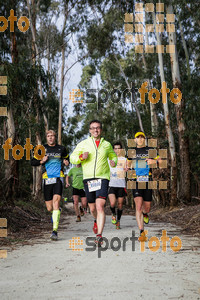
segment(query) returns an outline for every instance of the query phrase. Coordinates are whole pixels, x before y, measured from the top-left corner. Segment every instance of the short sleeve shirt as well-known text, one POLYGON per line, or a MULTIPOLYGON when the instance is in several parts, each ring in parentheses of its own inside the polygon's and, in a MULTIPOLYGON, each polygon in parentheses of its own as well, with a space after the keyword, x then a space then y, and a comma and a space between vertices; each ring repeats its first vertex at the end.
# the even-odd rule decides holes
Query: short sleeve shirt
POLYGON ((124 188, 126 187, 125 174, 124 168, 126 167, 126 163, 127 159, 124 157, 118 157, 118 161, 117 166, 113 168, 113 167, 110 166, 110 179, 109 186, 113 187, 117 187, 124 188))
POLYGON ((71 169, 70 170, 68 174, 69 178, 71 176, 73 177, 72 186, 77 189, 84 189, 83 178, 83 174, 82 167, 75 167, 71 169))
POLYGON ((148 181, 152 179, 152 171, 151 169, 145 160, 149 158, 149 150, 155 148, 147 147, 144 147, 140 148, 135 148, 136 150, 136 156, 133 160, 133 167, 135 171, 135 175, 133 177, 135 180, 140 181, 148 181))

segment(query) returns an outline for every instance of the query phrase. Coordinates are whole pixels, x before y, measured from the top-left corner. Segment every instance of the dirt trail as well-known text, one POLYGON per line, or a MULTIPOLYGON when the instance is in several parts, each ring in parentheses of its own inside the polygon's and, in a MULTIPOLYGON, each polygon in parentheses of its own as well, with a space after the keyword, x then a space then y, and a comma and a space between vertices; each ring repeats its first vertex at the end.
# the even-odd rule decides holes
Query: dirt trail
MULTIPOLYGON (((130 238, 134 229, 138 235, 135 217, 131 216, 122 216, 121 225, 122 229, 117 231, 110 221, 111 217, 107 216, 104 235, 108 240, 109 246, 106 251, 86 251, 86 237, 95 235, 91 232, 92 218, 89 214, 82 218, 82 223, 76 223, 73 216, 62 216, 66 218, 60 228, 58 242, 51 242, 47 234, 43 240, 36 240, 34 245, 26 245, 8 253, 7 259, 0 259, 1 278, 0 283, 0 299, 21 299, 50 299, 54 300, 65 299, 120 299, 196 299, 200 299, 200 271, 199 264, 200 244, 198 238, 181 235, 179 229, 173 225, 151 222, 146 228, 148 232, 148 238, 155 236, 161 238, 162 230, 166 230, 169 237, 178 236, 182 241, 182 249, 178 252, 172 252, 168 241, 166 254, 162 252, 162 244, 157 252, 152 252, 148 246, 148 242, 145 243, 145 251, 141 252, 139 241, 135 241, 135 251, 132 251, 133 243, 130 238), (111 250, 111 241, 114 237, 118 237, 123 245, 123 241, 127 236, 126 250, 121 249, 117 251, 111 250), (69 246, 69 242, 73 237, 79 237, 83 240, 83 244, 75 248, 83 248, 83 251, 72 251, 69 246)), ((112 245, 116 248, 119 244, 119 240, 112 245)))

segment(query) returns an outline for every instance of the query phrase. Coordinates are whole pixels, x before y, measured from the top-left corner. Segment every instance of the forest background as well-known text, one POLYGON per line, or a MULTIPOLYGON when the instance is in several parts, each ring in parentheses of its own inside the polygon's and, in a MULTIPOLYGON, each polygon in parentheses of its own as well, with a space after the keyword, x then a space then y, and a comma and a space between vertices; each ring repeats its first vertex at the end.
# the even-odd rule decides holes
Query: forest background
MULTIPOLYGON (((167 180, 167 189, 154 191, 154 204, 161 207, 174 207, 183 204, 190 205, 200 200, 200 125, 198 114, 200 110, 200 86, 199 82, 200 60, 200 12, 198 2, 182 0, 172 1, 141 1, 143 20, 140 24, 144 27, 142 33, 144 44, 154 46, 154 53, 137 53, 137 42, 135 30, 137 21, 135 1, 92 1, 18 0, 0 0, 0 15, 8 19, 12 8, 18 19, 24 15, 30 20, 30 28, 25 32, 21 32, 15 21, 14 32, 10 31, 10 21, 7 29, 0 33, 0 76, 7 76, 7 95, 0 95, 0 107, 7 107, 7 116, 0 116, 0 139, 1 143, 0 158, 0 210, 28 203, 42 203, 41 168, 32 168, 25 156, 19 160, 13 159, 11 149, 8 161, 4 159, 3 145, 8 138, 12 139, 11 145, 25 145, 28 137, 34 146, 45 143, 45 130, 54 129, 58 134, 58 142, 63 144, 70 154, 80 140, 88 136, 89 120, 98 119, 103 122, 103 137, 112 143, 119 140, 123 143, 124 148, 128 150, 127 140, 134 138, 134 133, 140 130, 144 131, 148 138, 158 139, 158 149, 167 149, 167 168, 153 170, 154 180, 167 180), (172 103, 169 96, 166 104, 162 104, 162 96, 158 104, 152 104, 148 99, 148 92, 145 96, 145 104, 140 103, 140 94, 137 90, 118 101, 120 96, 116 89, 122 92, 133 87, 139 89, 145 81, 149 92, 153 88, 160 90, 164 81, 169 89, 178 88, 182 94, 182 100, 177 104, 172 103), (167 32, 167 14, 175 14, 175 32, 167 32), (157 32, 155 29, 159 22, 158 14, 164 14, 164 32, 157 32), (83 93, 81 99, 77 93, 72 100, 69 93, 74 89, 78 89, 83 93), (133 14, 133 20, 128 22, 129 26, 125 25, 125 14, 133 14), (146 24, 154 24, 154 31, 147 33, 145 29, 146 24), (166 45, 174 45, 174 53, 166 53, 166 45), (156 53, 157 45, 164 45, 164 53, 156 53), (127 44, 125 35, 133 36, 133 42, 127 44), (146 4, 154 4, 153 12, 148 12, 146 4), (164 4, 164 12, 157 9, 160 2, 164 4), (89 96, 88 89, 93 89, 94 96, 89 96)), ((128 202, 132 204, 132 196, 129 192, 128 202)))

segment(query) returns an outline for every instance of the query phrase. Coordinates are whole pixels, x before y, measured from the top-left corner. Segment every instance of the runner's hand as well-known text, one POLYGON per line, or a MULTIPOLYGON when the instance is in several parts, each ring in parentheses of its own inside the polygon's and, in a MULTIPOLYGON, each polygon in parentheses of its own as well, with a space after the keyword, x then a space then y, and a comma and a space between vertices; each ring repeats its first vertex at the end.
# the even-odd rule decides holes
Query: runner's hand
POLYGON ((146 161, 148 165, 155 164, 156 162, 156 160, 152 159, 147 159, 144 161, 146 161))
POLYGON ((110 165, 111 167, 115 167, 115 162, 112 160, 110 160, 110 165))
POLYGON ((82 157, 84 160, 88 158, 89 152, 84 152, 82 156, 82 157))
POLYGON ((131 168, 125 167, 123 168, 125 172, 126 172, 131 168))
POLYGON ((66 188, 70 186, 70 184, 68 183, 66 183, 66 188))
POLYGON ((40 164, 43 164, 44 163, 48 160, 48 156, 45 155, 41 161, 40 160, 40 164))
POLYGON ((66 159, 64 159, 63 162, 65 165, 66 166, 70 165, 69 164, 69 161, 66 159))

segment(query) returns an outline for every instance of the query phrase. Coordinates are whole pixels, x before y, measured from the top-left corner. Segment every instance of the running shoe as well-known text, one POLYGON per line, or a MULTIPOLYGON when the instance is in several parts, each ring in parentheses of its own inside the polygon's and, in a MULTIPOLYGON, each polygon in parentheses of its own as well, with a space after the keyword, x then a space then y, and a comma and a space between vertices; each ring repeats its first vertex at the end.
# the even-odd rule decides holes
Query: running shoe
POLYGON ((55 231, 53 231, 50 237, 51 240, 57 241, 58 239, 57 232, 55 231))
POLYGON ((101 234, 97 235, 95 239, 95 243, 97 244, 97 247, 101 247, 101 246, 103 243, 103 239, 101 235, 99 235, 101 234))
POLYGON ((116 224, 116 228, 117 230, 121 229, 120 224, 120 222, 118 220, 116 224))
POLYGON ((93 230, 94 234, 97 234, 98 230, 96 221, 94 221, 93 230))
POLYGON ((147 236, 146 236, 144 231, 140 233, 140 237, 137 239, 141 242, 146 242, 148 240, 147 236))
POLYGON ((144 213, 143 214, 144 223, 147 224, 149 223, 149 218, 148 214, 144 213))
POLYGON ((112 221, 111 219, 112 224, 116 225, 117 222, 116 217, 115 215, 112 215, 112 221))
POLYGON ((80 205, 80 215, 83 216, 84 216, 84 211, 80 205))
POLYGON ((77 216, 76 222, 81 222, 81 217, 79 216, 77 216))

